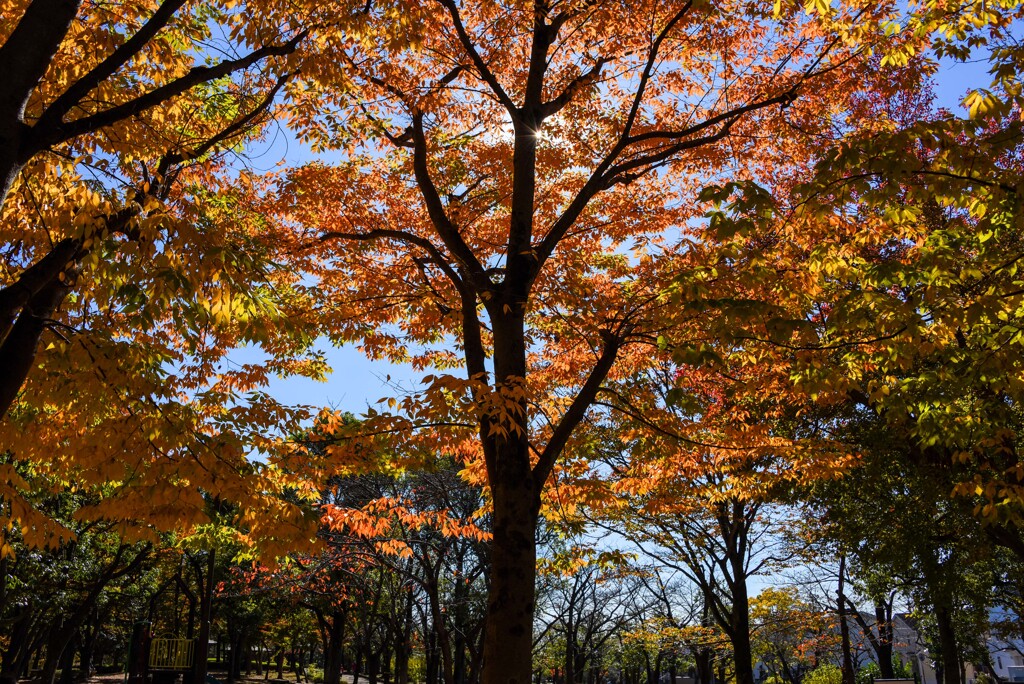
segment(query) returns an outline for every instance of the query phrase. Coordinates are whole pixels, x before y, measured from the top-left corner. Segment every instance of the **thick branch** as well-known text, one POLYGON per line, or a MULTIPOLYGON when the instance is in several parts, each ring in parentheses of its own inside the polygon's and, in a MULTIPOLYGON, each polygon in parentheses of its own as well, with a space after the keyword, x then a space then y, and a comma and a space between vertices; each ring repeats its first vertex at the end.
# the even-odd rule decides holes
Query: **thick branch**
POLYGON ((455 287, 461 291, 466 288, 466 283, 452 267, 448 260, 438 247, 425 238, 402 231, 390 229, 376 229, 363 233, 355 233, 336 231, 326 232, 320 236, 320 240, 342 239, 360 241, 372 241, 382 239, 393 239, 419 247, 428 253, 433 261, 445 274, 451 281, 455 287))
POLYGON ((592 405, 601 386, 613 366, 623 342, 622 337, 606 332, 602 334, 604 347, 589 376, 552 433, 533 470, 535 486, 543 487, 557 459, 561 454, 572 433, 584 417, 588 408, 592 405))
POLYGON ((304 31, 282 45, 265 46, 241 58, 223 61, 211 67, 202 66, 193 68, 183 76, 161 86, 130 101, 101 112, 65 123, 58 121, 44 127, 33 128, 34 148, 41 150, 80 135, 98 130, 165 102, 197 86, 248 68, 268 57, 287 55, 294 51, 306 34, 304 31))
POLYGON ((649 52, 647 61, 641 76, 624 126, 620 145, 624 145, 624 141, 629 135, 638 115, 639 110, 662 45, 671 31, 682 20, 692 7, 694 0, 689 0, 666 24, 654 41, 649 52))
POLYGON ((541 117, 546 118, 557 113, 573 100, 578 93, 597 81, 603 68, 611 60, 603 57, 598 59, 592 67, 572 80, 557 97, 543 104, 541 108, 541 117))
POLYGON ((41 116, 39 121, 48 125, 62 121, 68 112, 93 90, 141 51, 157 33, 167 25, 175 13, 185 4, 186 0, 164 0, 145 24, 130 38, 118 47, 88 73, 74 83, 48 107, 41 116))
POLYGON ((776 105, 783 105, 791 103, 796 97, 794 89, 790 89, 773 97, 753 102, 727 110, 694 125, 678 131, 652 131, 627 138, 627 144, 631 145, 652 140, 676 140, 684 138, 689 138, 696 134, 721 124, 729 126, 745 114, 776 105))
POLYGON ((70 289, 68 277, 64 281, 54 278, 27 302, 0 348, 0 420, 5 416, 21 388, 33 364, 39 341, 43 331, 70 289))
MULTIPOLYGON (((88 252, 80 238, 66 238, 58 243, 44 256, 21 273, 15 282, 0 290, 0 367, 3 377, 0 381, 0 418, 4 415, 20 389, 31 367, 43 329, 69 291, 71 278, 60 279, 62 274, 69 275, 88 252)), ((119 234, 136 241, 140 235, 133 221, 142 213, 145 197, 165 197, 176 174, 167 172, 173 165, 200 157, 240 133, 268 108, 288 77, 283 74, 258 106, 189 152, 167 154, 160 160, 156 181, 120 209, 104 216, 104 231, 96 237, 119 234)))
POLYGON ((66 267, 69 261, 73 260, 81 245, 80 241, 70 238, 66 238, 57 244, 41 259, 23 271, 14 283, 0 289, 0 344, 2 344, 14 324, 17 313, 34 296, 49 283, 56 279, 66 267))
POLYGON ((547 55, 554 37, 552 29, 546 23, 545 3, 539 1, 534 3, 534 22, 529 65, 524 91, 524 98, 523 107, 519 114, 525 114, 527 118, 526 123, 535 131, 541 123, 541 113, 544 78, 549 65, 547 55))
POLYGON ((21 121, 24 107, 31 93, 45 73, 78 11, 80 0, 33 0, 14 29, 0 48, 0 73, 3 79, 0 94, 0 126, 5 127, 21 121))
POLYGON ((436 232, 455 259, 467 271, 470 278, 479 290, 490 290, 490 282, 486 275, 485 270, 447 215, 443 202, 431 177, 428 164, 428 151, 422 113, 414 113, 412 124, 414 173, 418 187, 423 198, 430 218, 436 232))
MULTIPOLYGON (((700 123, 677 132, 658 132, 657 137, 673 139, 689 136, 722 123, 718 131, 710 135, 681 141, 661 148, 657 151, 615 165, 615 160, 625 149, 617 145, 594 170, 587 182, 562 214, 555 222, 537 249, 538 263, 542 264, 553 252, 557 245, 597 194, 611 185, 632 180, 641 174, 629 176, 629 172, 639 170, 662 162, 683 151, 696 148, 719 141, 727 135, 734 124, 745 114, 775 105, 791 102, 795 95, 791 90, 777 96, 729 110, 700 123)), ((626 146, 651 139, 652 133, 628 138, 626 146)))

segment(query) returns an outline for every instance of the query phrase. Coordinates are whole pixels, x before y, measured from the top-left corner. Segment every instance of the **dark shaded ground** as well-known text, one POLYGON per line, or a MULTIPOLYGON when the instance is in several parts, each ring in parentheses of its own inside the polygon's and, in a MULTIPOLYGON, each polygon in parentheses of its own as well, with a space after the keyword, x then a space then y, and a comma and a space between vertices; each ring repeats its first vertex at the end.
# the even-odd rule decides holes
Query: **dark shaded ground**
MULTIPOLYGON (((244 676, 236 680, 236 684, 295 684, 296 680, 294 673, 286 671, 282 680, 273 676, 268 680, 261 675, 244 676)), ((122 672, 112 674, 95 675, 79 682, 79 684, 124 684, 125 676, 122 672)), ((208 684, 214 684, 213 680, 216 680, 217 684, 224 684, 223 673, 215 672, 211 673, 208 684)), ((347 684, 354 684, 352 675, 343 675, 342 680, 347 684)), ((38 684, 38 680, 27 679, 21 680, 23 684, 38 684)), ((360 682, 365 684, 369 680, 360 676, 360 682)), ((304 684, 306 680, 299 680, 304 684)))

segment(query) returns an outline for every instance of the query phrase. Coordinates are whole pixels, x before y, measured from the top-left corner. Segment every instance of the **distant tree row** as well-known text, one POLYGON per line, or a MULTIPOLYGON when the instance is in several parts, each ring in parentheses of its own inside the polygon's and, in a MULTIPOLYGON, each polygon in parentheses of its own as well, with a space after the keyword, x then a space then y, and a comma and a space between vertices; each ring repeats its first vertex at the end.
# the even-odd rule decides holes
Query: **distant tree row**
MULTIPOLYGON (((949 497, 891 470, 893 459, 862 463, 839 479, 788 493, 788 499, 756 504, 704 489, 703 510, 653 512, 635 502, 635 514, 578 524, 566 518, 544 527, 534 631, 534 681, 558 684, 660 684, 686 676, 701 684, 774 679, 785 684, 838 684, 867 677, 921 676, 922 664, 906 654, 925 653, 939 682, 964 681, 965 667, 996 677, 991 653, 1024 648, 1021 614, 1024 565, 1012 553, 991 543, 977 519, 964 512, 950 531, 949 497), (917 628, 911 644, 896 628, 909 622, 917 628), (930 490, 934 500, 925 507, 919 498, 930 490), (615 535, 595 540, 615 524, 615 535)), ((76 533, 74 540, 50 549, 31 549, 14 538, 14 554, 3 557, 0 670, 6 683, 29 677, 65 684, 98 672, 124 672, 136 623, 145 622, 153 636, 196 640, 196 661, 184 675, 190 682, 207 675, 204 665, 229 682, 251 677, 338 683, 345 674, 377 684, 477 684, 480 680, 488 565, 489 516, 481 490, 467 486, 452 461, 446 468, 400 475, 336 476, 320 490, 322 550, 282 557, 271 567, 259 561, 235 522, 237 508, 208 498, 210 522, 184 537, 162 535, 149 541, 125 541, 116 526, 75 520, 99 493, 82 490, 40 495, 35 504, 76 533)))

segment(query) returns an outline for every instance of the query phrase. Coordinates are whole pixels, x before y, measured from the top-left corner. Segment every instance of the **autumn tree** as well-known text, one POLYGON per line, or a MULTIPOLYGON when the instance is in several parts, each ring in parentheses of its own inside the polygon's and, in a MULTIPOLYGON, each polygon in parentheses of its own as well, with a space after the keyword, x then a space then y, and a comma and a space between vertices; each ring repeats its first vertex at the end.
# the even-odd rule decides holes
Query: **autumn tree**
POLYGON ((769 508, 759 503, 720 492, 714 485, 705 508, 692 507, 657 510, 648 505, 623 521, 625 534, 663 566, 674 569, 685 576, 700 590, 710 623, 726 634, 732 648, 736 681, 748 683, 754 681, 753 667, 754 659, 750 610, 750 579, 780 560, 772 554, 770 535, 778 532, 765 523, 769 508), (723 497, 715 502, 715 495, 723 497))
POLYGON ((800 684, 806 671, 819 664, 819 659, 834 649, 837 641, 831 615, 803 599, 794 587, 782 588, 766 588, 752 600, 751 617, 754 626, 754 654, 773 674, 789 684, 800 684))
MULTIPOLYGON (((865 86, 858 69, 885 6, 813 7, 699 3, 534 2, 526 5, 442 0, 406 7, 411 51, 370 30, 331 54, 348 69, 354 106, 326 113, 302 133, 321 144, 346 144, 352 131, 376 136, 369 148, 349 145, 344 163, 312 164, 289 175, 274 206, 283 226, 296 229, 298 248, 310 250, 309 270, 324 290, 326 331, 337 342, 358 340, 371 356, 405 360, 439 370, 399 413, 368 422, 368 430, 409 432, 433 425, 462 427, 417 436, 425 454, 458 452, 471 461, 469 476, 487 485, 494 514, 484 683, 529 680, 536 553, 534 537, 548 481, 606 380, 649 356, 655 334, 643 318, 659 300, 657 255, 667 247, 665 237, 692 215, 694 186, 734 166, 767 172, 795 128, 825 123, 819 113, 843 110, 847 96, 865 86)), ((359 3, 357 10, 385 19, 390 15, 379 5, 359 3)), ((354 452, 345 440, 333 449, 339 461, 354 452)))
POLYGON ((23 172, 21 193, 30 193, 33 182, 60 185, 59 170, 72 178, 91 166, 115 175, 140 162, 146 166, 140 179, 133 173, 127 181, 129 192, 116 204, 79 188, 66 209, 72 215, 54 224, 44 187, 36 189, 40 215, 18 213, 23 233, 13 240, 21 253, 7 265, 0 301, 0 339, 4 373, 0 393, 0 416, 6 413, 30 368, 41 332, 70 290, 79 264, 117 235, 135 241, 155 238, 138 229, 137 221, 152 212, 152 205, 166 198, 181 167, 249 133, 249 124, 267 109, 267 101, 282 85, 265 64, 272 58, 293 53, 301 36, 287 36, 287 29, 265 21, 232 22, 229 8, 172 0, 153 8, 145 3, 124 3, 100 10, 76 1, 33 0, 5 6, 0 65, 6 75, 0 102, 0 201, 5 207, 23 172), (223 97, 233 114, 205 129, 195 125, 202 101, 217 94, 209 86, 255 66, 269 70, 270 88, 253 79, 237 81, 237 91, 224 90, 223 97), (204 64, 191 51, 208 39, 217 23, 236 24, 238 56, 204 64))
MULTIPOLYGON (((879 521, 853 535, 853 549, 875 546, 903 529, 907 536, 889 546, 889 561, 910 554, 903 576, 926 577, 928 601, 934 606, 944 676, 958 682, 957 651, 970 646, 956 628, 974 619, 950 620, 956 596, 975 582, 952 571, 956 556, 969 566, 987 554, 983 540, 958 546, 981 529, 995 543, 1020 550, 1017 486, 1019 423, 1016 374, 1019 321, 1019 198, 1015 189, 1020 167, 1018 52, 1010 27, 1021 10, 1015 2, 993 9, 966 6, 964 15, 946 15, 932 5, 900 24, 906 30, 940 32, 935 54, 965 59, 975 50, 988 52, 994 84, 968 94, 963 114, 933 109, 927 82, 919 92, 880 92, 862 103, 885 116, 856 124, 811 154, 804 172, 788 185, 740 182, 707 191, 717 203, 700 249, 705 264, 680 279, 686 317, 698 311, 716 326, 697 349, 683 347, 679 355, 731 374, 739 366, 775 375, 784 403, 803 407, 805 417, 819 422, 818 441, 832 439, 865 459, 856 481, 873 471, 881 485, 864 517, 837 512, 845 503, 862 502, 867 489, 853 487, 831 501, 844 525, 878 518, 877 502, 889 501, 888 515, 898 509, 901 519, 879 521), (968 520, 971 512, 986 523, 979 528, 968 520), (929 511, 919 519, 904 513, 929 511)), ((880 650, 889 650, 884 593, 879 593, 880 650)), ((925 73, 934 63, 916 56, 909 67, 925 73)))
MULTIPOLYGON (((712 334, 714 348, 734 360, 757 358, 761 369, 774 368, 784 386, 821 415, 840 414, 833 420, 853 420, 858 413, 881 416, 887 431, 910 450, 905 455, 914 465, 947 471, 949 488, 986 523, 986 533, 997 543, 1021 552, 1017 488, 1019 414, 1016 394, 1020 241, 1018 184, 1020 170, 1019 53, 1010 27, 1022 8, 1015 2, 993 9, 972 5, 964 15, 944 15, 933 6, 903 23, 909 30, 941 32, 935 54, 964 59, 973 54, 987 57, 994 79, 990 88, 969 92, 963 112, 934 109, 929 82, 916 92, 880 94, 863 102, 885 116, 856 125, 811 155, 815 168, 787 187, 740 183, 707 192, 718 203, 711 216, 716 229, 701 246, 715 244, 703 257, 712 266, 682 287, 689 292, 704 291, 688 300, 728 323, 712 334)), ((934 64, 922 56, 907 67, 924 72, 934 64)))
MULTIPOLYGON (((120 2, 101 6, 77 1, 17 0, 4 5, 0 22, 0 66, 6 75, 0 94, 0 242, 0 442, 15 460, 90 484, 119 482, 87 515, 121 520, 133 528, 187 526, 204 517, 197 482, 241 502, 269 485, 251 486, 258 468, 246 458, 253 441, 295 418, 255 392, 273 372, 319 374, 323 365, 304 356, 309 341, 282 313, 297 294, 276 263, 258 219, 242 210, 242 198, 259 186, 258 176, 241 167, 236 154, 262 137, 280 96, 296 73, 295 58, 311 15, 300 5, 187 2, 120 2), (242 345, 262 346, 272 361, 224 368, 226 351, 242 345)), ((50 543, 45 523, 24 497, 23 479, 7 464, 2 479, 5 520, 18 520, 32 544, 50 543)), ((291 515, 268 499, 259 506, 291 515)))

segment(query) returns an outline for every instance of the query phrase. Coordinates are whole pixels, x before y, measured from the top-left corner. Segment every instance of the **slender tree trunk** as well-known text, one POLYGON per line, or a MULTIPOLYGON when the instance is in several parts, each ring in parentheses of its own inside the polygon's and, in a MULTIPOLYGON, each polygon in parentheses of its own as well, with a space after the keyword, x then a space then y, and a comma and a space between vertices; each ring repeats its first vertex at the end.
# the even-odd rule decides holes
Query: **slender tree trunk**
POLYGON ((372 650, 371 649, 367 656, 367 667, 369 684, 378 684, 379 667, 380 661, 380 653, 372 650))
POLYGON ((250 675, 252 671, 251 647, 248 629, 244 628, 242 634, 240 641, 238 662, 239 676, 241 675, 241 670, 244 669, 246 676, 250 675))
MULTIPOLYGON (((3 558, 0 558, 0 615, 6 614, 7 596, 7 588, 8 584, 7 580, 9 571, 9 557, 5 555, 3 558)), ((0 531, 0 539, 3 543, 7 543, 7 536, 6 532, 0 531)))
POLYGON ((31 654, 36 622, 35 615, 30 604, 12 625, 9 633, 8 642, 3 653, 3 661, 0 667, 0 684, 16 684, 21 673, 31 654))
POLYGON ((438 642, 436 629, 431 628, 428 633, 424 649, 425 651, 425 684, 437 684, 440 667, 437 643, 438 642))
POLYGON ((409 662, 411 654, 411 647, 413 616, 413 602, 411 592, 405 592, 404 597, 405 605, 403 621, 399 631, 399 635, 395 641, 395 684, 409 684, 409 662))
MULTIPOLYGON (((211 624, 213 589, 214 585, 213 578, 216 559, 216 551, 212 548, 208 553, 204 583, 201 587, 199 626, 197 640, 194 651, 193 684, 205 684, 208 671, 208 655, 211 624)), ((220 644, 218 639, 218 652, 220 644)))
POLYGON ((842 684, 855 684, 855 676, 852 659, 852 651, 849 624, 846 612, 845 579, 846 567, 846 555, 841 553, 840 558, 838 577, 837 596, 838 617, 841 639, 841 668, 842 684))
POLYGON ((99 617, 96 610, 94 610, 90 623, 82 632, 81 646, 79 653, 79 671, 81 679, 86 679, 90 677, 94 668, 94 662, 95 646, 97 638, 99 617))
POLYGON ((77 630, 72 636, 65 646, 60 661, 60 667, 61 669, 59 681, 60 684, 72 684, 74 680, 74 662, 75 656, 81 636, 77 630))
POLYGON ((713 674, 712 651, 707 648, 699 648, 695 654, 696 676, 697 684, 711 684, 713 679, 713 674))
POLYGON ((470 652, 467 684, 481 684, 482 664, 483 651, 482 646, 486 631, 486 625, 482 622, 475 638, 474 645, 470 652))
POLYGON ((43 684, 54 684, 62 659, 65 649, 72 636, 71 630, 65 624, 65 620, 60 620, 51 627, 46 643, 46 657, 40 677, 43 684))
POLYGON ((735 679, 736 684, 754 684, 753 657, 750 637, 749 608, 746 581, 737 582, 733 589, 733 604, 731 614, 731 631, 730 638, 733 648, 734 655, 735 679))
POLYGON ((252 646, 251 642, 252 638, 251 631, 247 628, 243 630, 239 656, 239 676, 243 669, 247 678, 252 674, 253 661, 252 654, 252 646))
POLYGON ((467 653, 466 634, 469 630, 466 624, 467 619, 465 607, 466 603, 461 595, 463 584, 459 582, 456 586, 455 597, 456 604, 454 617, 455 623, 455 634, 453 646, 453 684, 467 684, 467 653))
POLYGON ((454 665, 455 651, 446 621, 446 615, 441 606, 439 590, 436 578, 432 578, 423 586, 426 590, 431 615, 435 649, 439 657, 439 670, 441 678, 444 684, 454 684, 454 665))
POLYGON ((565 650, 563 670, 565 684, 575 684, 576 680, 575 655, 575 637, 573 624, 570 619, 566 626, 565 650))
POLYGON ((876 651, 881 677, 890 679, 895 678, 892 662, 893 658, 893 635, 892 612, 891 606, 880 600, 875 600, 875 607, 876 627, 878 635, 876 651))

